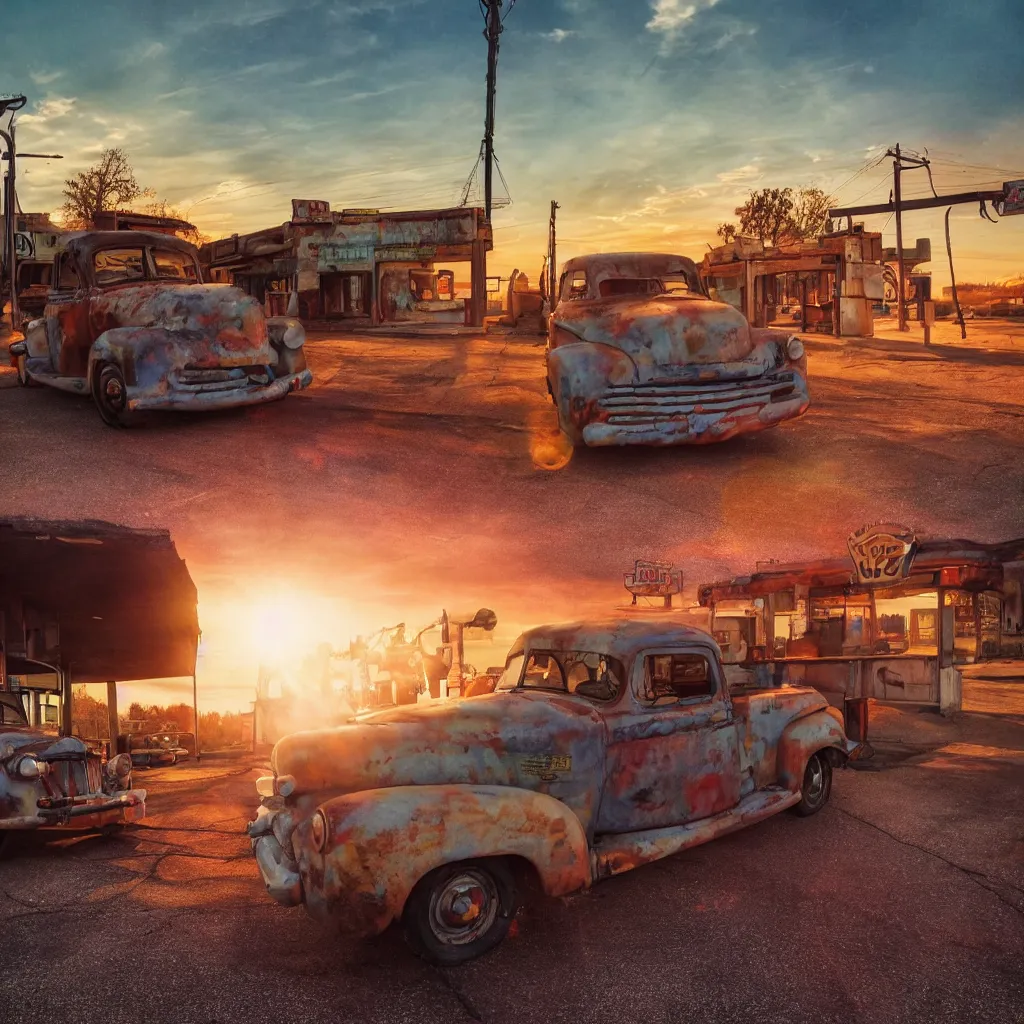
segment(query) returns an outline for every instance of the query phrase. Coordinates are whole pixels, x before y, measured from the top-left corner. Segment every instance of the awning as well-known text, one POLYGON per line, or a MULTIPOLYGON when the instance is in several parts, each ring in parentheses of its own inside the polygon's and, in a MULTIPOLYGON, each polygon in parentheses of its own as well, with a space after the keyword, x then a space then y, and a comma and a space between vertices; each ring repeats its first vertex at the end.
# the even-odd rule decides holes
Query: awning
POLYGON ((55 659, 75 683, 191 676, 194 672, 199 634, 196 588, 167 531, 131 528, 98 521, 74 522, 0 519, 0 610, 4 611, 5 648, 12 658, 55 659), (40 640, 32 650, 25 647, 26 612, 32 620, 58 624, 55 638, 40 640), (57 646, 39 654, 40 642, 49 649, 53 639, 57 646))

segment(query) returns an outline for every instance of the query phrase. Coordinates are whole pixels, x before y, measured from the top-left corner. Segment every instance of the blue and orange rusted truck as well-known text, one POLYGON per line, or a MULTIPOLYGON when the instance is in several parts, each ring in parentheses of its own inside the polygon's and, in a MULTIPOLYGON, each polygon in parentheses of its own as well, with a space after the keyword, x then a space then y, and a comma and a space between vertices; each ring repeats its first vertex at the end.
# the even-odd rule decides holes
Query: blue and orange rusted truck
POLYGON ((807 816, 828 801, 833 770, 856 753, 838 713, 811 687, 729 693, 715 641, 703 631, 668 622, 629 620, 539 627, 524 634, 512 645, 498 689, 484 696, 378 711, 336 728, 294 734, 279 741, 272 755, 274 774, 257 781, 262 804, 248 832, 268 892, 285 906, 303 903, 315 919, 367 936, 400 919, 413 946, 436 963, 455 964, 477 957, 502 941, 516 912, 523 883, 532 879, 548 896, 588 889, 594 882, 731 832, 790 807, 807 816))

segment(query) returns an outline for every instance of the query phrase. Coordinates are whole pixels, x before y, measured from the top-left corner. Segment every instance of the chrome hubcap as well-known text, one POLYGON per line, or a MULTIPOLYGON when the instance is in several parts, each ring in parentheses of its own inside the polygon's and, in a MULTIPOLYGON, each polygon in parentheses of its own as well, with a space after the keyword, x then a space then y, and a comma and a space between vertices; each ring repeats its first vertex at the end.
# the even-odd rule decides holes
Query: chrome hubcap
POLYGON ((824 786, 824 773, 819 759, 815 756, 808 765, 805 781, 805 794, 809 803, 816 803, 821 797, 824 786))
POLYGON ((483 872, 468 870, 452 877, 432 894, 430 909, 430 920, 431 930, 440 941, 448 944, 459 945, 471 942, 488 930, 496 919, 498 908, 498 895, 492 879, 483 872))

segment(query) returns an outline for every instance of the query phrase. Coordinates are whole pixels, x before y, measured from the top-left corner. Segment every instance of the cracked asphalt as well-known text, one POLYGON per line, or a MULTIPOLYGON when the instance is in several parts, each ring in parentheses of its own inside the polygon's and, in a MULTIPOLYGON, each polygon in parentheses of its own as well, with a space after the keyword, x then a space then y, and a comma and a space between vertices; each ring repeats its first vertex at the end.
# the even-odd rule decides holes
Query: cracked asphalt
POLYGON ((210 707, 237 706, 242 678, 247 701, 257 667, 238 640, 240 614, 253 594, 294 586, 308 603, 336 602, 348 628, 320 639, 341 643, 390 621, 430 622, 442 607, 493 607, 506 646, 525 625, 608 612, 623 601, 622 576, 636 558, 668 559, 681 566, 689 593, 701 582, 750 571, 758 559, 794 560, 843 553, 849 533, 868 522, 896 519, 924 534, 998 541, 1024 535, 1024 326, 972 327, 969 342, 944 337, 927 351, 917 336, 843 340, 807 335, 812 406, 803 418, 759 434, 698 448, 583 450, 558 472, 538 468, 553 438, 554 414, 544 388, 543 343, 534 337, 486 336, 428 338, 312 333, 307 346, 315 385, 272 406, 207 415, 155 414, 136 431, 106 428, 87 399, 43 389, 20 389, 10 368, 0 368, 1 515, 99 519, 169 529, 199 588, 205 648, 198 681, 210 707))
POLYGON ((253 783, 262 766, 250 759, 207 757, 201 763, 137 774, 136 783, 151 790, 146 821, 113 837, 87 836, 45 842, 40 834, 19 839, 0 866, 0 912, 5 968, 0 974, 1 1019, 12 1024, 64 1019, 81 1024, 230 1024, 237 1021, 485 1022, 758 1021, 802 1022, 1015 1021, 1024 1019, 1024 828, 1020 800, 1024 779, 1024 720, 996 750, 960 744, 921 753, 879 771, 839 771, 829 806, 808 820, 787 813, 702 847, 604 882, 586 895, 528 905, 517 918, 516 933, 491 955, 456 970, 438 970, 414 958, 394 931, 364 943, 341 938, 307 918, 301 908, 280 908, 265 895, 242 829, 256 806, 253 783))
MULTIPOLYGON (((154 416, 137 431, 111 431, 85 400, 45 390, 18 388, 12 372, 0 367, 0 515, 101 519, 169 529, 199 588, 204 641, 199 694, 208 707, 234 707, 250 699, 255 673, 231 611, 255 591, 293 582, 304 595, 347 603, 352 624, 431 620, 440 606, 494 607, 505 635, 519 626, 609 611, 622 601, 621 574, 638 557, 667 558, 682 566, 688 585, 752 569, 755 560, 811 558, 844 551, 848 533, 867 522, 896 519, 924 534, 996 541, 1024 535, 1024 341, 1010 328, 988 345, 974 326, 967 344, 943 335, 930 351, 912 336, 843 341, 808 337, 812 407, 804 418, 763 434, 701 449, 579 451, 560 471, 541 469, 554 426, 543 383, 543 346, 521 336, 413 339, 312 334, 308 347, 315 386, 272 407, 202 417, 154 416)), ((976 714, 948 730, 932 721, 915 730, 878 715, 898 740, 927 734, 929 750, 905 751, 882 770, 839 773, 829 807, 809 820, 783 815, 695 850, 608 881, 589 894, 526 908, 514 937, 483 961, 443 973, 415 959, 393 933, 363 944, 344 942, 266 898, 242 831, 254 808, 255 761, 208 758, 200 765, 138 775, 151 794, 146 821, 113 837, 25 838, 0 865, 0 1020, 201 1024, 267 1021, 730 1022, 1024 1021, 1024 716, 1001 714, 1023 683, 1001 680, 971 695, 976 714)))

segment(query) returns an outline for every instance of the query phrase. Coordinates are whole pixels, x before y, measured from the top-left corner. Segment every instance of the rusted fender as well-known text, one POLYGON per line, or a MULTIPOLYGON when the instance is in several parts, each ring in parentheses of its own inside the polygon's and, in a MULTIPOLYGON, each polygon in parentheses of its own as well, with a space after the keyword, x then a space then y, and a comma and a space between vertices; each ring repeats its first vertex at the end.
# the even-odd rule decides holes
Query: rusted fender
POLYGON ((789 723, 783 731, 778 744, 778 782, 794 793, 800 790, 807 761, 815 753, 822 750, 834 751, 832 764, 836 766, 845 763, 859 745, 847 739, 843 726, 842 716, 835 708, 827 707, 810 713, 789 723))
POLYGON ((563 895, 591 885, 590 850, 580 821, 564 803, 542 793, 502 786, 439 785, 398 787, 354 793, 327 801, 319 807, 329 822, 323 852, 314 850, 310 818, 299 825, 293 836, 293 846, 303 883, 307 908, 315 918, 356 934, 376 934, 400 917, 414 885, 430 871, 447 863, 498 856, 522 858, 534 868, 547 895, 563 895))

